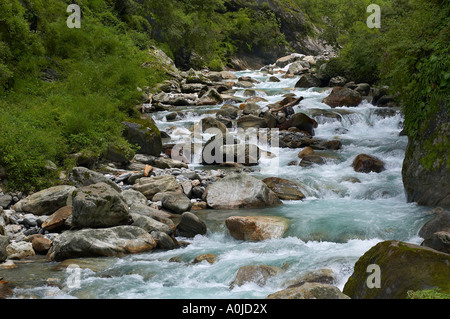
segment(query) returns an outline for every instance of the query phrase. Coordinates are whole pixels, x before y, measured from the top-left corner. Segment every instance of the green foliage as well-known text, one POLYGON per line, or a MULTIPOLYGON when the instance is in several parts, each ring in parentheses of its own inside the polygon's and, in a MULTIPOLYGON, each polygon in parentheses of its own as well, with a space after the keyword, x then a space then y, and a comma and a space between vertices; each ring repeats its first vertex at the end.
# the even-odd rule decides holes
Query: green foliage
POLYGON ((153 86, 165 79, 163 71, 140 67, 150 58, 147 52, 149 41, 133 22, 129 25, 121 20, 116 12, 104 1, 79 1, 83 14, 81 29, 69 29, 66 25, 66 2, 61 0, 37 1, 23 1, 23 7, 20 0, 2 1, 0 21, 0 79, 3 91, 0 103, 0 166, 5 167, 8 174, 8 188, 16 190, 38 190, 57 182, 58 171, 48 169, 49 160, 62 169, 74 164, 66 155, 82 151, 100 157, 109 145, 127 145, 122 136, 121 121, 127 117, 136 115, 135 106, 140 103, 141 94, 136 87, 153 86), (50 79, 42 80, 47 74, 54 74, 50 79), (9 30, 14 30, 15 37, 11 37, 9 30))
POLYGON ((439 288, 435 288, 433 289, 428 289, 417 291, 408 291, 407 294, 407 298, 410 299, 450 299, 450 294, 444 293, 443 294, 439 288))

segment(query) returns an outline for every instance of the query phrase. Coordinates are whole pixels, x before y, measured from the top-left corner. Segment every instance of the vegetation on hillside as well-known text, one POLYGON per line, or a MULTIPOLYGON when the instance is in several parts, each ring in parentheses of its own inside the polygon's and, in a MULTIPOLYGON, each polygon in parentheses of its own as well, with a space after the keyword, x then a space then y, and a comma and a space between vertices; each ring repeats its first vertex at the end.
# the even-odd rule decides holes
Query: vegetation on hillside
POLYGON ((166 78, 164 71, 156 67, 158 61, 152 61, 152 68, 143 68, 142 64, 152 59, 147 50, 152 45, 162 48, 182 68, 208 67, 219 71, 235 53, 269 51, 277 47, 289 47, 280 17, 271 9, 275 5, 292 14, 304 13, 308 20, 303 31, 311 36, 319 36, 340 50, 340 56, 329 63, 333 73, 356 81, 387 84, 403 102, 406 118, 405 125, 409 135, 414 136, 436 109, 440 101, 448 101, 450 76, 449 65, 450 9, 449 0, 270 0, 265 1, 211 0, 172 0, 162 1, 130 0, 0 0, 0 166, 7 170, 8 188, 18 190, 35 190, 51 185, 57 178, 58 170, 49 169, 49 160, 62 170, 74 164, 68 154, 84 152, 101 156, 109 144, 127 144, 122 135, 120 123, 124 118, 137 115, 135 106, 143 101, 141 94, 136 88, 152 87, 166 78), (373 2, 380 4, 382 11, 382 29, 370 29, 365 26, 367 5, 373 2), (66 24, 68 5, 75 2, 82 8, 82 29, 69 29, 66 24), (317 33, 312 24, 323 32, 317 33))

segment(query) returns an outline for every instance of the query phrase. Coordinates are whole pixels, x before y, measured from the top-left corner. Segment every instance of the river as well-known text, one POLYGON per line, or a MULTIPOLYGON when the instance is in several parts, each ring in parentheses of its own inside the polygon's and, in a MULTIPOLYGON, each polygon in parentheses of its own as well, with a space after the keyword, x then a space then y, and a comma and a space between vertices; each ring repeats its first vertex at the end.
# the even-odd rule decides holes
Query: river
MULTIPOLYGON (((363 101, 358 107, 341 107, 333 110, 341 115, 334 118, 314 116, 319 124, 315 132, 317 137, 327 140, 338 139, 342 142, 342 150, 324 152, 328 163, 309 167, 289 166, 289 162, 298 160, 297 155, 301 149, 277 149, 278 158, 263 158, 252 174, 259 178, 275 176, 302 183, 307 198, 302 201, 283 201, 283 205, 271 208, 227 211, 206 210, 195 213, 207 223, 208 233, 191 239, 179 238, 191 244, 175 250, 154 252, 117 258, 87 259, 96 266, 82 270, 80 285, 72 288, 62 285, 49 285, 48 277, 67 279, 70 274, 63 270, 53 270, 57 263, 20 264, 16 280, 21 276, 23 285, 15 290, 15 297, 56 298, 109 298, 232 299, 264 298, 268 295, 286 287, 286 282, 310 271, 326 268, 332 269, 336 277, 336 286, 342 290, 358 258, 378 242, 393 239, 418 244, 423 240, 416 234, 428 219, 428 209, 406 202, 401 175, 402 164, 408 137, 399 135, 403 118, 398 109, 383 110, 363 101), (226 218, 233 215, 269 215, 286 217, 290 222, 288 230, 283 238, 256 242, 246 242, 235 240, 229 235, 224 222, 226 218), (230 290, 230 284, 241 266, 258 264, 271 265, 286 269, 283 273, 269 279, 263 288, 251 282, 230 290), (355 173, 351 165, 354 158, 362 152, 378 157, 384 161, 386 170, 380 173, 355 173), (216 260, 212 265, 205 261, 197 264, 191 263, 194 257, 207 253, 216 255, 216 260), (179 258, 177 262, 169 261, 173 257, 179 258)), ((332 110, 321 102, 331 91, 327 88, 293 89, 297 79, 283 79, 279 73, 280 82, 268 82, 268 75, 258 71, 248 71, 235 72, 237 76, 250 76, 260 81, 255 87, 258 96, 265 98, 268 102, 258 102, 263 105, 280 101, 287 92, 305 99, 293 109, 312 115, 315 109, 332 110)), ((161 130, 176 126, 179 132, 172 133, 174 139, 202 118, 219 109, 222 105, 197 107, 177 107, 173 109, 181 113, 181 119, 175 122, 166 122, 165 117, 168 112, 153 113, 154 119, 161 130)), ((236 88, 235 96, 243 97, 244 89, 236 88)), ((191 167, 198 169, 204 168, 198 163, 192 163, 191 167)), ((9 280, 14 282, 14 275, 9 275, 9 280)))

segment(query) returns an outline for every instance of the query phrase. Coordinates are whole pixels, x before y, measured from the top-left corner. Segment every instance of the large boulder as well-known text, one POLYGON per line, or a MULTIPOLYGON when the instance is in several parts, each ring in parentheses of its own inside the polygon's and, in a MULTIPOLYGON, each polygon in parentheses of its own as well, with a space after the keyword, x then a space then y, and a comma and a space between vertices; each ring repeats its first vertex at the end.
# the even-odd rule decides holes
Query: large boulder
POLYGON ((133 185, 133 189, 138 191, 142 193, 147 199, 152 199, 154 195, 160 192, 167 192, 171 191, 178 192, 182 192, 182 188, 177 182, 175 177, 171 175, 162 175, 160 176, 144 177, 137 180, 135 184, 133 185))
POLYGON ((209 207, 216 209, 256 208, 259 207, 264 207, 281 204, 281 201, 275 193, 269 189, 265 183, 249 175, 234 174, 227 176, 221 180, 217 181, 210 185, 207 189, 206 201, 209 207))
POLYGON ((403 299, 407 298, 407 292, 411 290, 416 291, 425 289, 440 288, 443 293, 450 293, 450 284, 448 278, 450 278, 450 255, 429 248, 407 243, 392 240, 379 243, 366 252, 355 264, 353 273, 344 286, 343 293, 349 296, 353 299, 403 299), (379 287, 373 287, 377 282, 377 270, 368 270, 369 265, 377 265, 379 268, 378 279, 379 287), (371 271, 374 278, 369 278, 371 271))
POLYGON ((140 147, 139 152, 143 154, 158 156, 161 154, 162 149, 162 145, 161 134, 159 130, 153 120, 147 119, 129 119, 129 120, 122 122, 124 129, 123 134, 126 140, 131 144, 136 145, 140 147))
POLYGON ((79 228, 103 228, 129 224, 130 220, 129 209, 121 194, 105 183, 98 183, 92 185, 79 188, 73 194, 72 226, 79 228))
POLYGON ((237 273, 235 278, 231 284, 230 289, 241 286, 247 283, 254 283, 261 287, 264 286, 269 278, 277 275, 283 272, 282 269, 274 266, 262 265, 252 265, 240 267, 237 273))
POLYGON ((429 247, 438 251, 444 252, 445 253, 450 254, 450 232, 446 231, 438 231, 440 232, 436 232, 428 238, 423 241, 422 246, 429 247))
POLYGON ((104 176, 103 174, 96 172, 84 167, 75 167, 70 171, 69 176, 69 182, 73 184, 77 187, 81 187, 90 185, 98 183, 105 183, 112 187, 117 191, 120 192, 121 190, 119 186, 111 180, 104 176))
POLYGON ((437 109, 434 113, 427 116, 423 121, 419 121, 419 126, 414 136, 409 136, 408 143, 402 170, 402 177, 408 202, 416 202, 420 205, 431 206, 450 207, 450 164, 450 149, 449 145, 450 141, 450 121, 448 109, 449 109, 448 101, 442 101, 437 109))
POLYGON ((274 293, 268 296, 267 299, 350 299, 350 297, 343 293, 336 287, 328 284, 318 283, 312 283, 308 282, 298 287, 290 288, 285 289, 274 293))
POLYGON ((66 204, 69 197, 76 188, 72 186, 64 185, 49 188, 33 194, 27 197, 19 202, 15 205, 16 210, 25 212, 33 214, 38 216, 45 215, 50 215, 60 208, 67 205, 66 204))
POLYGON ((353 167, 356 172, 367 173, 374 172, 379 173, 385 170, 384 163, 384 162, 377 158, 366 154, 359 154, 354 160, 352 164, 353 167))
POLYGON ((324 99, 323 102, 333 108, 338 107, 344 106, 351 107, 358 106, 362 101, 362 97, 360 93, 349 88, 339 87, 334 87, 331 92, 329 96, 324 99))
POLYGON ((122 256, 126 254, 132 254, 150 251, 156 246, 156 242, 151 235, 140 227, 132 226, 117 226, 117 227, 98 229, 84 229, 76 231, 66 231, 54 239, 53 244, 48 253, 47 258, 52 261, 60 261, 66 259, 72 258, 93 257, 122 256))
POLYGON ((301 200, 305 198, 305 196, 301 190, 301 185, 298 184, 289 180, 276 177, 270 177, 263 180, 264 183, 273 191, 277 194, 280 199, 285 200, 301 200))
POLYGON ((215 105, 220 104, 224 101, 223 100, 221 96, 218 91, 214 88, 209 88, 207 92, 199 98, 198 105, 215 105))
POLYGON ((249 114, 250 115, 244 115, 239 118, 237 122, 237 126, 245 130, 247 129, 254 128, 258 129, 259 128, 265 128, 267 127, 267 123, 265 119, 264 118, 249 114))
POLYGON ((133 215, 133 222, 132 226, 136 226, 141 228, 150 233, 154 231, 166 233, 166 234, 170 235, 173 233, 173 229, 169 226, 166 224, 144 215, 133 215))
POLYGON ((253 241, 260 241, 268 239, 282 238, 288 227, 288 221, 282 217, 268 216, 232 216, 226 219, 225 223, 232 237, 238 240, 253 241))
POLYGON ((200 122, 202 132, 206 132, 208 129, 213 128, 219 129, 222 133, 227 133, 227 126, 218 120, 212 117, 205 117, 207 118, 203 118, 200 122))

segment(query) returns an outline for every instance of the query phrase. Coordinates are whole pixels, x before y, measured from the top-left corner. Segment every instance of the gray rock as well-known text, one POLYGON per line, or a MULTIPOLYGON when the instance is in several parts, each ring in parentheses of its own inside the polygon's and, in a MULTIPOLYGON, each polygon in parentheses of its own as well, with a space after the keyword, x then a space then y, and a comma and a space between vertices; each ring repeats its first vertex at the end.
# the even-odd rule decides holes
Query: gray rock
POLYGON ((13 199, 13 198, 10 194, 6 194, 4 195, 0 195, 0 207, 5 208, 5 209, 12 203, 13 199))
POLYGON ((192 206, 192 202, 190 200, 184 193, 174 192, 165 192, 161 200, 163 208, 167 209, 168 210, 177 214, 181 214, 185 212, 190 210, 192 206))
POLYGON ((142 193, 148 199, 152 199, 154 195, 160 192, 182 192, 182 188, 177 182, 175 177, 171 175, 160 175, 162 176, 145 177, 138 179, 134 185, 133 184, 133 189, 138 191, 142 193))
POLYGON ((159 130, 153 120, 148 119, 146 120, 137 120, 131 121, 131 120, 123 122, 122 123, 124 127, 123 135, 128 142, 134 145, 138 145, 141 153, 150 155, 159 156, 162 150, 162 145, 161 134, 159 130))
POLYGON ((135 214, 137 215, 132 215, 134 221, 132 225, 133 226, 139 227, 150 233, 154 231, 163 232, 169 235, 173 233, 173 229, 167 225, 152 218, 147 216, 141 215, 135 214))
POLYGON ((71 258, 114 256, 122 256, 126 254, 132 254, 146 252, 153 250, 156 246, 156 242, 151 235, 140 227, 132 226, 118 226, 116 227, 101 229, 86 229, 75 231, 66 231, 54 239, 52 246, 47 254, 47 258, 52 261, 59 261, 71 258))
POLYGON ((321 83, 321 82, 318 78, 313 75, 309 74, 302 74, 299 79, 295 85, 296 88, 303 88, 320 87, 321 83))
POLYGON ((248 208, 264 207, 281 204, 281 201, 276 194, 269 189, 263 182, 251 176, 247 175, 233 174, 226 177, 210 185, 206 191, 207 192, 206 199, 208 206, 214 209, 225 209, 248 208))
POLYGON ((129 224, 130 220, 129 209, 121 194, 105 183, 98 183, 77 189, 73 196, 72 225, 78 228, 98 228, 111 227, 129 224))
POLYGON ((205 235, 207 231, 207 226, 199 217, 194 214, 190 212, 186 212, 182 214, 181 220, 177 227, 178 234, 181 236, 190 238, 194 237, 199 234, 201 235, 205 235))
POLYGON ((122 192, 122 196, 125 201, 130 208, 133 204, 139 204, 146 205, 148 200, 147 199, 142 193, 133 189, 127 189, 122 192))
POLYGON ((120 193, 121 190, 119 186, 111 180, 106 177, 102 174, 88 169, 84 167, 75 167, 70 171, 69 176, 69 182, 73 184, 77 187, 81 187, 99 183, 106 183, 120 193))
POLYGON ((17 211, 21 211, 33 214, 38 216, 43 215, 49 215, 53 213, 60 208, 66 205, 67 201, 72 193, 76 188, 72 186, 63 185, 59 186, 55 186, 41 191, 33 194, 25 198, 20 201, 14 206, 17 211))

